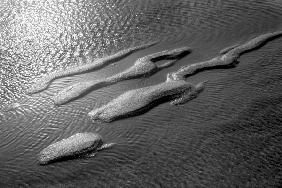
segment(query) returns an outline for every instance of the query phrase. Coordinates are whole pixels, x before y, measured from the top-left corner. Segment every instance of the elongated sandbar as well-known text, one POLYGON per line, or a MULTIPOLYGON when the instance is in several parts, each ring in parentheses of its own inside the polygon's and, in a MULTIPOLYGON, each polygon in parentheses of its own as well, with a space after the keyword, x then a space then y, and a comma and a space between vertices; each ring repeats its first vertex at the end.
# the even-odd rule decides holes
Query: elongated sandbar
POLYGON ((120 118, 128 117, 137 115, 143 113, 147 111, 155 105, 163 102, 169 100, 173 105, 181 104, 185 103, 194 98, 203 90, 204 86, 203 82, 196 85, 196 86, 184 80, 173 80, 169 73, 165 82, 159 84, 141 88, 137 89, 130 90, 122 94, 105 105, 97 109, 92 110, 88 115, 94 120, 105 122, 110 122, 120 118))
POLYGON ((98 80, 92 80, 81 82, 76 83, 64 89, 57 94, 53 98, 55 104, 59 105, 64 104, 79 97, 80 96, 92 90, 94 90, 111 85, 121 81, 143 77, 147 77, 166 67, 173 65, 176 61, 190 53, 191 49, 188 47, 182 47, 174 49, 170 50, 167 50, 151 54, 144 57, 138 59, 132 66, 125 70, 119 73, 104 79, 98 80), (166 63, 159 65, 156 64, 156 62, 166 60, 166 63))
POLYGON ((94 61, 94 62, 86 64, 81 66, 68 68, 68 69, 51 73, 35 81, 35 83, 31 88, 27 90, 27 94, 31 94, 39 92, 45 90, 50 84, 50 83, 56 79, 69 76, 85 73, 91 71, 97 70, 109 65, 124 58, 137 51, 140 50, 147 48, 156 44, 158 42, 154 42, 146 44, 130 48, 120 51, 112 55, 104 57, 94 61))
POLYGON ((184 66, 178 70, 172 73, 173 78, 176 79, 184 79, 184 77, 186 77, 196 73, 196 72, 210 68, 214 68, 224 66, 230 66, 235 65, 238 63, 238 59, 242 54, 250 51, 262 46, 263 45, 269 41, 281 36, 282 36, 282 31, 276 31, 278 32, 267 33, 254 38, 241 45, 237 44, 226 48, 220 51, 220 55, 209 60, 192 64, 184 66))
POLYGON ((102 137, 98 134, 96 133, 87 132, 83 133, 78 133, 71 136, 67 138, 52 144, 47 147, 40 152, 39 157, 39 163, 43 165, 47 164, 61 160, 79 157, 81 156, 94 155, 94 153, 102 149, 112 146, 112 144, 103 144, 103 142, 102 137))

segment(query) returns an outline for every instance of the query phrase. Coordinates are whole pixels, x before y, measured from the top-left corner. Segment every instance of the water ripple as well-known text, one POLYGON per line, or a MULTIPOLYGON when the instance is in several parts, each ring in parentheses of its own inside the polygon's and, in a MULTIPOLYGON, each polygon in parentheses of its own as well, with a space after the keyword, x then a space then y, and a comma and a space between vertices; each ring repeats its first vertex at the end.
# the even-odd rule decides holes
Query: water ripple
MULTIPOLYGON (((162 41, 154 50, 163 50, 169 47, 188 45, 197 50, 168 71, 177 70, 177 67, 213 57, 222 47, 248 40, 256 35, 281 29, 282 9, 281 1, 207 0, 148 0, 136 1, 132 0, 82 1, 11 1, 5 0, 0 2, 0 144, 1 152, 0 187, 35 187, 92 186, 101 187, 105 186, 134 187, 141 185, 145 187, 210 187, 235 186, 239 187, 260 185, 264 187, 279 185, 279 178, 272 176, 281 170, 281 104, 281 40, 274 41, 259 50, 243 56, 238 67, 233 69, 209 71, 190 77, 190 82, 197 83, 201 80, 210 80, 205 91, 196 99, 183 106, 172 108, 167 104, 160 105, 141 116, 123 120, 109 124, 92 123, 85 113, 92 109, 100 107, 127 90, 146 86, 161 82, 166 70, 148 79, 129 82, 92 92, 80 99, 62 107, 55 107, 49 97, 60 89, 75 82, 89 79, 92 75, 62 79, 52 85, 49 91, 28 99, 24 94, 24 88, 29 86, 34 78, 69 67, 83 64, 82 60, 87 58, 87 62, 107 54, 112 54, 122 49, 158 40, 162 41), (41 149, 56 141, 82 131, 97 131, 104 136, 106 142, 117 142, 113 148, 103 151, 93 158, 69 161, 55 164, 41 168, 37 162, 37 155, 41 149)), ((129 65, 133 59, 151 53, 145 50, 119 63, 129 65)), ((104 74, 113 75, 112 70, 107 70, 104 74)), ((95 76, 102 77, 104 72, 95 76)))

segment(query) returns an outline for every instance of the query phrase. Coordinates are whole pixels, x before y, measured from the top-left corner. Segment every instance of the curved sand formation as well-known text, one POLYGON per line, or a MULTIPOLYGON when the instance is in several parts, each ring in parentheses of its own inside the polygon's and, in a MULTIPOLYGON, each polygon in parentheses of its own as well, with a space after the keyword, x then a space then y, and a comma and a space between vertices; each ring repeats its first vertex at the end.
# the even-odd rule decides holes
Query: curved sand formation
POLYGON ((255 49, 263 45, 267 42, 277 37, 278 37, 282 36, 282 31, 279 31, 275 32, 264 34, 254 38, 247 42, 241 45, 237 44, 226 48, 220 51, 220 56, 218 56, 209 60, 185 66, 184 66, 177 71, 173 73, 172 74, 173 78, 177 80, 180 79, 184 79, 184 78, 197 72, 204 69, 213 68, 224 66, 232 66, 236 64, 237 64, 237 60, 242 54, 255 49))
POLYGON ((276 31, 278 32, 267 33, 254 38, 247 42, 241 45, 234 45, 230 47, 224 49, 220 52, 220 56, 218 56, 210 60, 182 67, 177 71, 173 73, 168 75, 168 78, 166 82, 156 85, 138 89, 128 91, 118 97, 107 104, 97 109, 91 111, 89 114, 93 120, 99 120, 109 122, 122 117, 132 116, 145 110, 153 104, 163 98, 168 97, 174 100, 173 104, 178 104, 186 102, 190 100, 203 90, 203 83, 199 83, 198 85, 194 86, 184 80, 186 76, 193 74, 200 70, 210 68, 214 68, 220 66, 228 66, 236 64, 238 59, 242 54, 257 48, 263 45, 267 42, 273 39, 282 35, 282 31, 276 31))
POLYGON ((241 45, 239 45, 232 49, 228 52, 227 53, 242 55, 242 54, 247 52, 251 50, 253 50, 259 47, 260 47, 269 41, 270 41, 278 37, 281 37, 282 35, 282 31, 278 31, 274 32, 271 32, 264 34, 258 36, 241 45))
POLYGON ((224 66, 231 66, 236 64, 239 57, 239 55, 237 54, 232 54, 226 53, 226 54, 218 56, 209 60, 192 64, 181 67, 180 69, 172 73, 172 77, 176 80, 186 79, 184 78, 195 73, 198 71, 203 70, 210 68, 214 68, 224 66))
POLYGON ((178 48, 171 50, 167 50, 151 54, 144 57, 140 58, 129 68, 122 72, 107 78, 100 80, 93 80, 81 82, 76 83, 60 91, 57 95, 53 97, 54 103, 58 105, 64 104, 90 91, 111 85, 112 85, 118 82, 131 79, 135 79, 140 77, 149 76, 162 69, 172 65, 178 60, 186 55, 192 51, 189 47, 181 47, 183 48, 178 48), (166 59, 167 63, 161 65, 157 65, 156 62, 161 61, 166 59))
POLYGON ((146 111, 151 108, 158 103, 161 103, 167 100, 172 100, 171 104, 177 105, 182 104, 189 101, 196 97, 203 90, 204 86, 203 82, 196 85, 196 86, 184 80, 173 80, 169 73, 165 82, 155 85, 137 89, 131 90, 124 93, 118 97, 114 99, 107 104, 97 109, 92 110, 88 115, 94 120, 97 120, 105 122, 110 122, 117 119, 137 115, 146 111))
POLYGON ((67 138, 57 142, 50 145, 46 148, 41 151, 39 155, 39 161, 42 165, 65 159, 69 159, 82 156, 94 156, 95 152, 99 151, 99 150, 107 148, 113 145, 112 143, 110 144, 105 144, 103 145, 102 137, 98 134, 94 133, 87 132, 83 133, 78 133, 67 138))
POLYGON ((158 42, 153 42, 151 43, 150 43, 134 47, 120 51, 114 54, 94 61, 94 62, 84 65, 77 67, 72 67, 66 70, 59 71, 52 73, 51 73, 36 81, 36 83, 28 90, 27 91, 28 94, 31 94, 36 93, 42 91, 48 87, 53 80, 64 77, 85 73, 85 72, 97 70, 109 65, 110 64, 117 61, 121 60, 121 59, 126 57, 139 50, 141 50, 147 48, 156 44, 158 42))

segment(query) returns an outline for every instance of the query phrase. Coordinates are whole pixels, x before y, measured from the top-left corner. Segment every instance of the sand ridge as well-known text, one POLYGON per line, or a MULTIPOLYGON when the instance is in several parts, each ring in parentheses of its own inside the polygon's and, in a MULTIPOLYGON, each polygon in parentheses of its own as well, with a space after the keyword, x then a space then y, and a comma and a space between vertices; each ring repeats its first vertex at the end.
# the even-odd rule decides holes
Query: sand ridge
POLYGON ((184 103, 194 98, 202 91, 204 86, 202 82, 196 85, 196 86, 184 80, 173 80, 169 73, 167 79, 165 82, 159 84, 137 89, 130 90, 122 94, 105 105, 99 108, 92 110, 88 114, 92 119, 105 122, 110 122, 117 119, 131 116, 138 115, 147 111, 151 108, 167 99, 174 102, 170 103, 175 105, 184 103))
POLYGON ((243 54, 259 47, 271 40, 282 35, 282 31, 278 31, 276 32, 264 34, 254 38, 241 45, 234 45, 225 49, 220 52, 220 55, 207 61, 191 64, 193 65, 188 65, 181 68, 175 72, 168 74, 166 82, 151 86, 128 91, 114 99, 107 104, 99 108, 92 110, 88 115, 94 120, 109 122, 120 118, 132 116, 143 113, 143 112, 161 99, 168 97, 173 100, 172 104, 183 104, 194 98, 196 98, 200 92, 204 89, 204 82, 200 83, 195 86, 190 83, 185 81, 186 77, 202 70, 209 68, 216 68, 220 66, 231 66, 236 64, 239 57, 243 54))
POLYGON ((157 42, 152 42, 150 43, 141 45, 123 50, 109 56, 106 56, 95 61, 81 66, 68 68, 67 70, 64 70, 51 73, 35 81, 34 85, 31 86, 26 92, 29 94, 37 93, 46 89, 51 83, 53 81, 56 79, 69 76, 85 73, 89 71, 92 71, 100 69, 124 58, 139 50, 141 50, 157 44, 157 42))
POLYGON ((56 94, 53 98, 55 104, 59 105, 64 104, 79 97, 80 96, 90 91, 91 91, 114 84, 121 81, 143 77, 147 77, 167 67, 171 66, 178 60, 186 56, 192 50, 188 47, 183 47, 174 49, 170 50, 167 50, 147 55, 141 58, 137 59, 133 65, 127 69, 119 73, 104 79, 96 80, 92 80, 80 82, 74 84, 70 86, 65 88, 56 94), (165 64, 158 65, 155 63, 162 60, 166 60, 165 64))
POLYGON ((52 144, 47 147, 40 152, 39 157, 39 163, 43 165, 48 164, 55 161, 70 157, 73 157, 86 154, 91 151, 91 152, 95 152, 96 151, 103 146, 103 141, 101 135, 100 135, 96 133, 87 132, 83 133, 78 133, 71 136, 67 138, 52 144))
POLYGON ((209 60, 188 65, 184 66, 178 70, 172 73, 174 79, 183 79, 188 76, 192 75, 202 70, 205 70, 210 68, 214 68, 226 66, 233 66, 237 64, 238 62, 238 58, 243 54, 252 50, 256 49, 260 47, 269 41, 270 41, 278 37, 282 36, 282 31, 275 31, 277 32, 272 32, 260 35, 252 39, 241 45, 237 44, 228 47, 220 51, 220 55, 209 60))

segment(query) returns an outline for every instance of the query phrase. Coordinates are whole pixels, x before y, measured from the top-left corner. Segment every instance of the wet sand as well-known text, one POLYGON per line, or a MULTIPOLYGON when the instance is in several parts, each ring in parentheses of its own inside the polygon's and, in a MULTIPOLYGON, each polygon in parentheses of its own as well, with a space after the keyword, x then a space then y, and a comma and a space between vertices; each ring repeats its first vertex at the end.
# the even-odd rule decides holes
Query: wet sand
POLYGON ((141 50, 147 48, 156 44, 158 42, 154 42, 146 44, 130 48, 120 51, 112 55, 106 56, 97 60, 92 61, 94 62, 89 62, 85 65, 69 68, 68 70, 64 70, 52 73, 47 75, 40 79, 35 81, 35 83, 31 88, 27 90, 27 93, 30 94, 36 93, 42 91, 48 87, 53 80, 64 77, 71 76, 88 72, 89 71, 94 71, 102 68, 120 60, 139 50, 141 50))
POLYGON ((263 46, 263 45, 272 40, 281 36, 282 36, 282 31, 275 31, 277 32, 272 32, 260 35, 250 40, 243 44, 239 45, 240 44, 231 45, 231 46, 224 49, 219 52, 220 56, 218 56, 207 61, 196 63, 195 63, 191 65, 184 66, 178 70, 173 73, 172 74, 175 80, 176 79, 183 79, 196 73, 203 70, 220 68, 223 67, 229 67, 234 66, 238 63, 238 59, 242 54, 246 53, 263 46))
POLYGON ((89 116, 94 120, 98 120, 108 122, 121 118, 128 117, 141 114, 149 108, 155 103, 166 97, 171 97, 175 99, 174 104, 183 104, 196 97, 203 89, 203 83, 200 83, 195 86, 184 81, 190 75, 208 68, 217 68, 217 67, 234 65, 239 57, 243 54, 259 47, 271 40, 282 35, 282 31, 278 31, 276 32, 263 34, 252 39, 241 45, 235 45, 227 48, 220 51, 221 55, 208 61, 201 62, 186 66, 183 67, 175 72, 168 74, 166 82, 151 86, 128 91, 103 106, 88 113, 89 116))
POLYGON ((58 105, 64 104, 77 98, 91 91, 106 87, 125 80, 134 79, 142 77, 148 77, 159 71, 163 69, 171 66, 178 60, 184 57, 192 51, 189 47, 181 47, 183 48, 178 48, 170 50, 167 50, 151 54, 141 58, 137 59, 135 63, 129 68, 115 75, 106 78, 101 80, 93 80, 81 82, 76 83, 66 88, 65 88, 53 97, 54 103, 58 105), (163 60, 167 61, 163 64, 159 65, 155 64, 160 61, 165 61, 163 60))
POLYGON ((61 160, 74 158, 77 157, 82 156, 90 152, 94 152, 97 151, 101 146, 102 148, 103 142, 102 138, 99 134, 89 133, 78 133, 76 134, 71 136, 58 142, 52 144, 47 147, 40 152, 39 157, 39 163, 43 165, 44 165, 61 160))
POLYGON ((182 104, 187 102, 198 96, 197 95, 204 89, 203 83, 200 83, 195 86, 192 84, 183 80, 173 80, 170 74, 169 74, 166 81, 162 83, 155 85, 128 91, 111 101, 107 104, 97 109, 95 109, 88 113, 88 114, 93 120, 97 120, 106 122, 110 122, 114 120, 122 118, 129 117, 142 114, 158 104, 163 102, 167 100, 167 99, 172 100, 171 104, 182 104))

